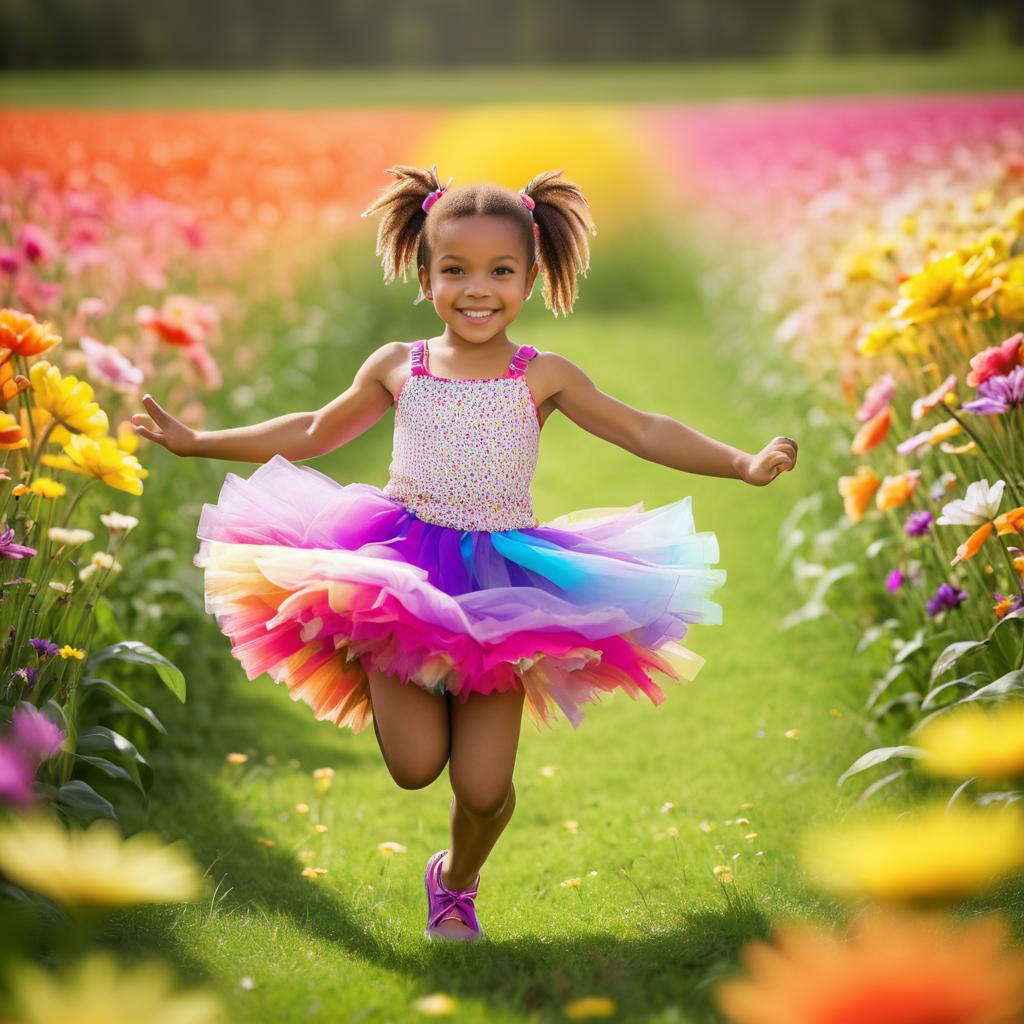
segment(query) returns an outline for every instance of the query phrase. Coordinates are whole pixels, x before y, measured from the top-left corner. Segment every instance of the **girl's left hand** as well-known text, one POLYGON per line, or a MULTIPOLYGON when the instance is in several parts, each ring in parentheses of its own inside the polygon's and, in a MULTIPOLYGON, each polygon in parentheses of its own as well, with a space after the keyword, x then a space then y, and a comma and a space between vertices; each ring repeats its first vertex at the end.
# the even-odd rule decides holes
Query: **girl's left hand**
POLYGON ((771 482, 783 471, 792 471, 796 464, 797 456, 797 441, 788 437, 775 437, 761 452, 751 456, 747 464, 743 478, 747 483, 757 486, 764 486, 771 482))

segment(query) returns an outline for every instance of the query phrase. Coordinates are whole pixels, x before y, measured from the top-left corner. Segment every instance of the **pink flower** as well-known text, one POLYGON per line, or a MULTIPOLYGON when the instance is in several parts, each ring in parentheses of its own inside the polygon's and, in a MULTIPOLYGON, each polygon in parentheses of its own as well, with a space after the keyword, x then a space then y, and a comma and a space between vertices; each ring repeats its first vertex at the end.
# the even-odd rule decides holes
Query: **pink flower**
POLYGON ((871 385, 860 408, 856 413, 856 417, 859 421, 864 422, 871 419, 885 407, 889 405, 896 390, 896 382, 891 373, 886 372, 871 385))
POLYGON ((916 422, 932 411, 942 402, 955 385, 956 381, 956 374, 952 373, 929 394, 914 400, 911 410, 912 419, 916 422))
POLYGON ((29 758, 37 760, 44 760, 53 756, 58 752, 66 734, 52 721, 28 701, 19 701, 12 714, 10 735, 17 747, 29 758))
POLYGON ((972 369, 966 380, 969 386, 976 387, 990 377, 1008 374, 1013 367, 1018 364, 1018 351, 1024 338, 1024 333, 1018 332, 1002 342, 999 346, 987 348, 970 359, 972 369))
POLYGON ((144 379, 143 372, 115 347, 103 343, 86 334, 79 339, 79 344, 86 356, 89 375, 119 389, 129 390, 143 383, 144 379))
POLYGON ((58 245, 49 233, 36 224, 27 223, 22 225, 18 233, 18 246, 26 259, 33 263, 45 265, 51 262, 58 251, 58 245))
POLYGON ((33 801, 32 783, 35 775, 34 768, 17 748, 9 745, 0 740, 0 800, 16 805, 26 805, 33 801))

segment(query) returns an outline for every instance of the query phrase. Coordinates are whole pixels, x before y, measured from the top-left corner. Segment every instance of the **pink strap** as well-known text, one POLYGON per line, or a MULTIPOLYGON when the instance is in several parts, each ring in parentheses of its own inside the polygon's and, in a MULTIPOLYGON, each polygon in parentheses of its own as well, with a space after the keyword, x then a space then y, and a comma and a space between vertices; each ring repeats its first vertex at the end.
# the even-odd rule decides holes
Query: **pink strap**
POLYGON ((524 376, 528 362, 539 353, 533 346, 524 345, 519 346, 509 366, 508 376, 513 377, 519 377, 524 376))
POLYGON ((427 370, 424 364, 424 354, 426 339, 420 339, 414 342, 410 352, 410 363, 412 376, 427 374, 427 370))

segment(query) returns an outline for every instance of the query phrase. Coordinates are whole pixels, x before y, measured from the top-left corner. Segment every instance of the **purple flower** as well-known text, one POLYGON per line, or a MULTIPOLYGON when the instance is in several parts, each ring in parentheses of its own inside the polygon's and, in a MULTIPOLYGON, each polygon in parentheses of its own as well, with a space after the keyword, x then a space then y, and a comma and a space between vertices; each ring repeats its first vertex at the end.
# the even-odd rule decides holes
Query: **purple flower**
POLYGON ((59 650, 59 646, 51 641, 36 637, 29 640, 29 644, 38 652, 42 655, 51 655, 56 654, 59 650))
POLYGON ((885 585, 890 592, 894 592, 902 586, 905 578, 903 571, 897 566, 888 576, 885 585))
POLYGON ((21 545, 13 542, 14 532, 14 527, 8 529, 2 534, 0 534, 0 557, 13 559, 36 555, 37 551, 33 548, 21 545))
POLYGON ((928 429, 912 436, 899 443, 896 448, 898 454, 905 455, 929 444, 932 436, 932 431, 928 429))
POLYGON ((28 756, 37 760, 46 759, 57 753, 66 734, 53 722, 27 701, 20 701, 14 710, 11 721, 11 735, 16 745, 28 756))
POLYGON ((928 510, 918 510, 911 513, 908 517, 904 528, 906 533, 911 536, 920 536, 927 533, 934 517, 932 512, 928 510))
POLYGON ((9 745, 0 740, 0 799, 10 804, 25 805, 33 802, 34 794, 32 788, 35 772, 34 767, 17 748, 9 745))
POLYGON ((1003 414, 1024 403, 1024 366, 1016 365, 1008 374, 989 377, 978 386, 977 391, 978 398, 961 406, 963 411, 978 414, 1003 414))
POLYGON ((926 612, 933 617, 946 610, 955 608, 967 598, 967 593, 946 583, 942 583, 938 588, 935 594, 926 604, 926 612))

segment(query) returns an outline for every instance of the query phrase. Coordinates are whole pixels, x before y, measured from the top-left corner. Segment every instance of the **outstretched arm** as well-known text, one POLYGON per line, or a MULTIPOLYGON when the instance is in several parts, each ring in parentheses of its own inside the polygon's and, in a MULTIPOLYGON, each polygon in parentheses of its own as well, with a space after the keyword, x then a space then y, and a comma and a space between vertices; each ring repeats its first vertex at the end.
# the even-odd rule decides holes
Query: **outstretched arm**
POLYGON ((396 341, 383 346, 370 355, 357 372, 350 387, 327 405, 316 411, 290 413, 248 426, 210 431, 194 431, 176 419, 147 394, 142 400, 154 426, 136 422, 143 414, 133 414, 132 422, 137 433, 163 445, 177 455, 265 463, 278 453, 292 461, 300 461, 322 455, 346 443, 367 430, 385 414, 392 404, 391 394, 383 382, 384 376, 405 353, 396 341))
POLYGON ((790 438, 776 438, 760 453, 753 455, 709 437, 666 415, 641 411, 599 390, 583 370, 565 358, 553 353, 545 353, 542 374, 553 405, 580 427, 649 461, 690 473, 738 479, 757 485, 768 483, 781 471, 794 468, 796 459, 797 443, 790 438))

